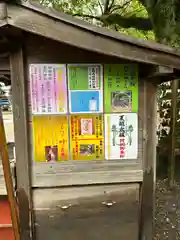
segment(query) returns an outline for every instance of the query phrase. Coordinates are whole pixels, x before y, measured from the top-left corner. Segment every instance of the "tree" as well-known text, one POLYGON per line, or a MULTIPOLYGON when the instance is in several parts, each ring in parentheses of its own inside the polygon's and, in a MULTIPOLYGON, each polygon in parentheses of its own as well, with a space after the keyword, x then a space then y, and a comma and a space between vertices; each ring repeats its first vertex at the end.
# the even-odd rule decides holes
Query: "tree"
POLYGON ((148 17, 147 11, 141 3, 136 0, 40 0, 42 4, 46 6, 50 6, 59 11, 61 11, 83 19, 93 24, 100 26, 104 26, 111 29, 125 33, 135 35, 138 37, 149 39, 154 39, 151 20, 148 17))
POLYGON ((142 31, 142 36, 148 34, 151 30, 150 36, 150 40, 153 36, 152 31, 154 34, 157 42, 161 42, 175 46, 179 45, 180 25, 180 5, 178 0, 40 0, 42 4, 47 6, 50 5, 57 10, 65 12, 77 17, 80 17, 95 24, 105 26, 109 28, 113 28, 118 31, 126 29, 132 29, 136 30, 130 32, 142 31))

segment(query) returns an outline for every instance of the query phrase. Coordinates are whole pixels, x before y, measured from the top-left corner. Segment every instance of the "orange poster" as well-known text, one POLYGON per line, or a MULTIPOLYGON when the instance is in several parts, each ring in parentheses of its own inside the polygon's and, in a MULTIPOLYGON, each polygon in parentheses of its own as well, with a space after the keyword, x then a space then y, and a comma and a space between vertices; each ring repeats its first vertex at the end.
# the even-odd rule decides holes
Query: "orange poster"
POLYGON ((103 129, 104 129, 103 124, 103 116, 100 114, 88 115, 90 114, 86 114, 82 115, 72 115, 71 118, 71 149, 72 159, 75 160, 102 160, 104 157, 104 139, 103 134, 104 136, 103 129))

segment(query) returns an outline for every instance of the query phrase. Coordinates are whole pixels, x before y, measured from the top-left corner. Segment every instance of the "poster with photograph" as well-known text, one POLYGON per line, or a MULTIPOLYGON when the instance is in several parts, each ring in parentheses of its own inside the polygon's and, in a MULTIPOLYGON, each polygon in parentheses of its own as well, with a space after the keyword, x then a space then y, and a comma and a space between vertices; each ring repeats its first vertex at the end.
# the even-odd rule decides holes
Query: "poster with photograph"
POLYGON ((85 114, 87 115, 72 115, 71 118, 71 138, 72 140, 81 139, 99 139, 103 138, 103 116, 100 114, 91 115, 85 114))
POLYGON ((103 121, 103 117, 101 114, 97 114, 93 115, 83 114, 85 115, 72 115, 71 118, 71 147, 72 159, 75 160, 98 160, 103 159, 104 155, 104 138, 103 133, 104 135, 103 126, 104 126, 103 121))
POLYGON ((124 64, 126 65, 120 64, 109 64, 104 66, 104 99, 105 111, 106 113, 125 112, 138 112, 138 70, 136 65, 124 64))
POLYGON ((104 158, 104 140, 102 139, 78 139, 80 140, 76 140, 72 141, 72 160, 103 160, 104 158))
POLYGON ((68 160, 68 122, 67 117, 65 116, 41 115, 43 116, 33 116, 32 120, 33 132, 33 144, 34 160, 37 162, 52 162, 68 160))
POLYGON ((101 65, 85 64, 71 64, 73 65, 68 65, 68 74, 69 96, 69 108, 71 113, 95 113, 102 112, 103 110, 103 92, 102 88, 103 84, 102 80, 103 78, 103 70, 101 65))
POLYGON ((138 118, 137 113, 124 113, 120 114, 106 114, 105 117, 105 157, 107 160, 110 159, 136 159, 138 155, 138 118))
POLYGON ((66 65, 58 64, 30 64, 29 73, 30 98, 30 102, 32 111, 32 114, 60 114, 67 113, 67 94, 66 71, 66 65))

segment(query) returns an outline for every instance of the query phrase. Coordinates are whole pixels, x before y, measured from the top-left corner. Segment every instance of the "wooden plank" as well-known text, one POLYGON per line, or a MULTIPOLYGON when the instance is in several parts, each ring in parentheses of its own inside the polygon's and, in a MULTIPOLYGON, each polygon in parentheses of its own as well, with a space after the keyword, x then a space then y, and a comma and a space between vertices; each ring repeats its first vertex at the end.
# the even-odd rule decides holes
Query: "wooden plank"
POLYGON ((40 14, 47 15, 45 16, 67 23, 68 25, 72 25, 78 28, 82 28, 87 31, 87 30, 92 32, 93 33, 105 36, 119 40, 123 42, 133 44, 142 47, 155 50, 158 51, 162 51, 180 56, 180 52, 178 49, 172 48, 166 45, 160 44, 153 41, 146 41, 142 39, 138 38, 133 38, 135 37, 125 35, 115 31, 110 31, 105 28, 99 27, 95 25, 91 24, 87 22, 71 16, 67 14, 57 11, 54 9, 50 7, 46 8, 37 2, 33 1, 21 1, 20 5, 40 13, 40 14))
POLYGON ((33 197, 33 206, 34 210, 47 209, 54 209, 62 204, 62 206, 69 201, 68 204, 70 203, 72 204, 76 204, 78 199, 80 198, 84 199, 92 197, 90 196, 96 197, 108 195, 114 192, 119 192, 122 194, 122 198, 126 198, 127 194, 129 194, 132 192, 137 192, 137 195, 139 195, 139 189, 140 185, 137 183, 125 184, 127 183, 124 183, 120 184, 112 184, 108 185, 102 184, 104 185, 84 186, 67 187, 63 188, 49 188, 43 189, 39 188, 33 189, 32 193, 33 197), (125 193, 124 195, 123 197, 123 193, 125 193), (73 190, 73 195, 72 193, 73 190))
POLYGON ((130 169, 129 171, 123 170, 123 168, 115 171, 102 171, 104 170, 93 172, 85 172, 73 173, 51 174, 42 174, 44 173, 38 174, 33 174, 32 182, 32 186, 35 187, 50 187, 69 186, 80 185, 101 184, 115 183, 142 182, 143 180, 143 171, 141 170, 134 170, 130 169))
POLYGON ((106 185, 86 187, 64 188, 51 190, 49 189, 37 189, 33 191, 33 195, 36 219, 36 238, 39 239, 47 240, 53 237, 53 240, 57 240, 61 239, 66 240, 72 239, 79 240, 97 240, 100 238, 107 240, 111 239, 116 240, 123 239, 134 240, 138 240, 138 226, 139 204, 139 184, 127 184, 122 185, 118 184, 119 185, 106 185))
POLYGON ((21 238, 22 240, 26 240, 30 239, 30 232, 31 210, 30 212, 31 206, 31 200, 30 183, 29 162, 28 141, 29 141, 28 137, 27 114, 27 106, 26 85, 26 81, 24 65, 23 52, 22 47, 15 52, 10 55, 10 64, 12 84, 13 113, 14 119, 15 142, 16 158, 17 182, 17 191, 19 204, 20 216, 21 238))
POLYGON ((84 49, 90 50, 96 52, 106 55, 147 63, 151 64, 168 66, 169 67, 180 69, 180 60, 179 55, 171 54, 151 49, 145 48, 125 42, 119 41, 117 39, 113 39, 90 32, 80 28, 77 28, 69 24, 69 25, 61 21, 62 22, 55 21, 54 19, 38 13, 29 9, 24 8, 19 6, 8 5, 8 24, 26 31, 43 36, 47 38, 51 39, 84 49))
POLYGON ((170 152, 169 153, 169 183, 170 187, 173 187, 175 183, 175 158, 176 140, 176 136, 177 138, 176 132, 177 114, 177 104, 178 90, 179 80, 177 79, 171 82, 171 93, 172 91, 171 100, 171 110, 170 115, 171 113, 170 120, 170 132, 169 143, 170 147, 169 148, 170 152))
POLYGON ((143 155, 144 164, 143 168, 144 172, 143 182, 141 188, 141 206, 140 235, 140 239, 144 239, 151 240, 153 236, 154 222, 155 195, 156 173, 156 136, 157 122, 156 124, 157 118, 157 98, 156 94, 157 86, 150 82, 146 81, 144 88, 144 127, 144 157, 143 155))

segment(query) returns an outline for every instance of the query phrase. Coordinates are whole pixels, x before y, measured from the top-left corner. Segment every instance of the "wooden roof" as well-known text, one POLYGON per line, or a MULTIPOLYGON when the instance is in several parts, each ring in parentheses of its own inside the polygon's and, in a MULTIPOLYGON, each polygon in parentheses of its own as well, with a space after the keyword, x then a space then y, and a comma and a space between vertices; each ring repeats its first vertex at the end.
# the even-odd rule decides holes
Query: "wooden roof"
POLYGON ((51 8, 45 8, 36 3, 27 1, 23 1, 17 4, 6 1, 0 5, 0 26, 12 26, 19 29, 35 34, 60 42, 61 42, 80 48, 100 53, 106 55, 134 61, 156 65, 161 65, 171 67, 176 69, 180 69, 180 52, 176 49, 150 41, 146 41, 121 34, 117 32, 108 30, 104 28, 95 26, 87 23, 87 22, 74 18, 66 14, 58 12, 51 8))

